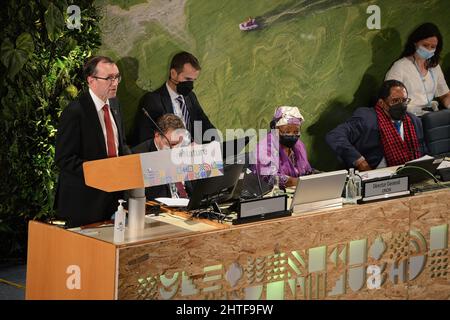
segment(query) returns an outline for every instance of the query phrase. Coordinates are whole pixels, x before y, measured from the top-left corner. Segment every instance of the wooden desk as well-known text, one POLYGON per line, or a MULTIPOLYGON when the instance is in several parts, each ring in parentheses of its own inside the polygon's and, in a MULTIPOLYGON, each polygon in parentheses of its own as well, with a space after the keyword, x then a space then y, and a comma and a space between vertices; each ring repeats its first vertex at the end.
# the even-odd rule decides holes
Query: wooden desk
POLYGON ((223 226, 181 219, 177 222, 164 217, 150 221, 146 234, 127 238, 126 243, 119 245, 113 243, 107 229, 101 228, 98 234, 82 234, 35 222, 29 222, 29 236, 26 299, 33 299, 304 299, 450 299, 449 237, 450 189, 444 189, 410 197, 307 214, 236 226, 223 226))

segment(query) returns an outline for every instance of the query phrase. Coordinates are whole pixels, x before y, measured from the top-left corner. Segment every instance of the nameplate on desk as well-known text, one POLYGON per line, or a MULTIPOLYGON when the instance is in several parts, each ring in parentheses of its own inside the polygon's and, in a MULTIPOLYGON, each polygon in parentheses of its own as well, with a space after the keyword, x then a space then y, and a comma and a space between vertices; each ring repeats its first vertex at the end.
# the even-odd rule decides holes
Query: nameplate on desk
POLYGON ((361 202, 365 202, 370 201, 386 199, 397 197, 405 196, 410 194, 409 185, 409 176, 394 176, 392 177, 387 177, 368 180, 363 181, 362 188, 362 197, 361 202))
POLYGON ((281 195, 279 196, 269 197, 250 200, 241 201, 239 204, 238 212, 238 217, 231 222, 234 224, 243 224, 241 223, 260 221, 275 218, 291 215, 290 211, 287 208, 287 195, 281 195))

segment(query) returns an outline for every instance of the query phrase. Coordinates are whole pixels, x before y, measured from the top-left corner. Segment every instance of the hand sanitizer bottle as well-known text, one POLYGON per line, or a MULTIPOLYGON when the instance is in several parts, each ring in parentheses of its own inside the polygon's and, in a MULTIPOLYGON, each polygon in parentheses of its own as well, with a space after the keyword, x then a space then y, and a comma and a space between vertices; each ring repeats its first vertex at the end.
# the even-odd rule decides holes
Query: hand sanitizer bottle
POLYGON ((357 185, 354 170, 354 168, 350 168, 349 171, 348 179, 345 188, 345 198, 344 203, 349 204, 356 204, 358 199, 358 196, 357 185))
POLYGON ((120 203, 119 204, 118 208, 115 214, 114 225, 114 241, 115 243, 124 242, 125 232, 125 222, 126 214, 124 208, 122 204, 127 201, 125 201, 121 199, 117 201, 120 203))

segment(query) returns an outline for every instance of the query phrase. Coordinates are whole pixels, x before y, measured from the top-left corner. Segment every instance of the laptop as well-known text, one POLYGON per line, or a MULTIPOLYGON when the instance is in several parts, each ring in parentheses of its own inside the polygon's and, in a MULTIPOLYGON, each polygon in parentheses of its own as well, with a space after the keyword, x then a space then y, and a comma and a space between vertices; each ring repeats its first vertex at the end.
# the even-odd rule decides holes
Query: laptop
POLYGON ((243 171, 239 180, 236 186, 235 192, 232 198, 236 200, 241 199, 245 199, 245 200, 258 198, 263 196, 271 191, 272 191, 272 186, 267 182, 260 176, 253 172, 248 168, 244 167, 244 171, 243 171))
POLYGON ((440 164, 444 158, 437 158, 427 155, 422 157, 405 163, 405 166, 397 170, 398 175, 408 175, 410 183, 416 183, 424 181, 428 179, 433 179, 429 174, 436 175, 437 173, 437 169, 440 164), (426 173, 429 172, 430 174, 426 173))
POLYGON ((328 172, 298 177, 297 185, 291 204, 291 211, 294 213, 298 213, 320 209, 338 207, 342 207, 342 195, 348 173, 347 170, 340 170, 336 171, 328 172))
POLYGON ((238 155, 235 159, 235 163, 240 163, 244 164, 243 169, 238 181, 232 198, 233 200, 246 199, 252 199, 256 198, 261 197, 266 194, 272 190, 272 186, 261 177, 260 177, 255 173, 251 171, 250 167, 251 153, 246 152, 238 155))

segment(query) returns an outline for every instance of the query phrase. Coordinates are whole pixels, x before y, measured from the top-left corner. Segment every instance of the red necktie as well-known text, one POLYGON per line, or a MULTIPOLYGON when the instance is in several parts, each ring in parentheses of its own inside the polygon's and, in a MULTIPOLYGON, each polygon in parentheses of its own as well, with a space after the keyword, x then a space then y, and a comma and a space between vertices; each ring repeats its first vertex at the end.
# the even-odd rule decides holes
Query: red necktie
POLYGON ((183 185, 182 182, 177 182, 176 184, 178 196, 181 198, 188 198, 187 194, 183 185))
POLYGON ((107 144, 107 151, 108 157, 115 157, 117 156, 116 145, 114 137, 114 133, 112 125, 111 117, 110 116, 108 103, 103 106, 104 118, 105 126, 106 130, 107 144))

